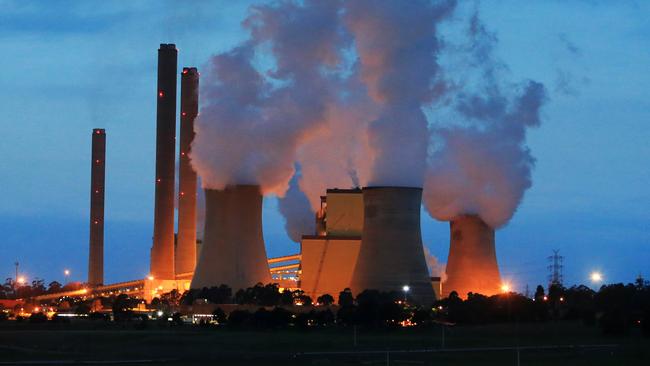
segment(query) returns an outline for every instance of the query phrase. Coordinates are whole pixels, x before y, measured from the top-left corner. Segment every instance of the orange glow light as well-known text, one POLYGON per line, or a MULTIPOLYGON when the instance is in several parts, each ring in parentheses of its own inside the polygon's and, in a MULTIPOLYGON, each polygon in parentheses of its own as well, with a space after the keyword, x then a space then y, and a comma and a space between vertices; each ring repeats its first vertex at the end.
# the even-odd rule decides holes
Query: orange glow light
POLYGON ((510 292, 511 288, 509 284, 505 283, 503 285, 502 283, 501 290, 502 292, 506 293, 510 292))

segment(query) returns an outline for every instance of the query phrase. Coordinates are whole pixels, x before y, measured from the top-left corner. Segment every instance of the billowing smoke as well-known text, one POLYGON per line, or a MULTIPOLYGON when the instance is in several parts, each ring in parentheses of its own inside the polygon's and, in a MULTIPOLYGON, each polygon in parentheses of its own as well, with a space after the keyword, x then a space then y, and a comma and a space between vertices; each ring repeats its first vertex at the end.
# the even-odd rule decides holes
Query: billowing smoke
POLYGON ((230 184, 260 184, 264 194, 289 195, 282 210, 292 239, 296 240, 305 228, 294 216, 303 211, 310 221, 326 189, 373 185, 423 186, 426 210, 435 218, 445 221, 464 213, 478 214, 493 228, 505 224, 513 214, 530 184, 534 160, 525 144, 526 129, 540 124, 540 109, 546 97, 545 86, 533 81, 505 83, 506 68, 492 55, 496 36, 486 31, 476 12, 466 17, 460 11, 461 6, 452 0, 417 0, 289 1, 253 6, 243 25, 251 37, 230 51, 214 56, 203 73, 200 115, 196 123, 196 136, 192 149, 192 163, 201 176, 204 187, 219 189, 230 184), (465 31, 459 44, 445 37, 449 23, 463 26, 465 31), (298 197, 297 185, 309 201, 311 208, 290 209, 298 197), (301 165, 301 175, 297 176, 294 167, 301 165))
POLYGON ((336 70, 340 63, 347 39, 338 29, 339 6, 337 2, 307 1, 303 4, 288 2, 252 7, 250 15, 243 23, 250 33, 251 38, 231 51, 213 56, 202 84, 201 112, 196 124, 196 136, 192 149, 192 164, 203 179, 204 187, 220 189, 230 184, 259 184, 265 194, 272 193, 283 195, 294 172, 297 148, 301 142, 323 125, 331 84, 336 82, 336 70), (268 69, 263 73, 257 64, 267 65, 268 69))
POLYGON ((426 263, 429 271, 430 276, 435 277, 440 277, 442 282, 446 281, 446 263, 442 263, 438 261, 437 257, 432 254, 426 245, 423 245, 426 263))
POLYGON ((456 126, 438 126, 434 131, 435 139, 440 142, 431 155, 425 179, 424 196, 425 207, 432 216, 440 220, 450 220, 461 214, 477 214, 489 225, 494 228, 504 225, 512 217, 525 192, 531 185, 531 172, 535 161, 525 143, 526 129, 540 125, 540 110, 546 99, 546 91, 543 85, 534 81, 526 81, 516 84, 508 84, 501 81, 505 79, 505 66, 498 62, 492 54, 497 39, 495 35, 487 31, 478 18, 478 13, 474 12, 469 22, 467 47, 469 59, 466 68, 477 73, 478 77, 473 80, 469 77, 462 83, 456 82, 457 91, 450 97, 454 117, 461 122, 456 126))
POLYGON ((390 1, 360 0, 345 2, 345 22, 354 36, 356 50, 360 63, 361 77, 372 99, 381 106, 378 118, 371 123, 368 132, 369 144, 373 154, 369 185, 422 186, 429 137, 427 120, 422 110, 423 104, 432 102, 443 87, 437 76, 439 70, 437 58, 441 49, 436 26, 453 12, 455 1, 432 2, 427 0, 390 1))
POLYGON ((305 195, 300 189, 298 185, 298 180, 300 176, 297 172, 290 181, 289 188, 284 197, 279 199, 278 204, 279 210, 285 219, 285 229, 290 239, 297 243, 301 241, 302 235, 310 235, 314 233, 315 227, 315 213, 311 208, 310 202, 305 195))
POLYGON ((365 87, 358 77, 358 72, 356 71, 347 77, 346 81, 341 87, 345 92, 338 95, 336 101, 328 105, 327 116, 323 126, 300 146, 298 153, 298 160, 301 166, 301 176, 299 183, 300 189, 305 193, 311 204, 313 211, 319 210, 320 198, 328 188, 346 188, 363 186, 367 184, 371 169, 369 159, 372 154, 368 142, 366 133, 370 120, 377 115, 377 105, 368 97, 365 87))

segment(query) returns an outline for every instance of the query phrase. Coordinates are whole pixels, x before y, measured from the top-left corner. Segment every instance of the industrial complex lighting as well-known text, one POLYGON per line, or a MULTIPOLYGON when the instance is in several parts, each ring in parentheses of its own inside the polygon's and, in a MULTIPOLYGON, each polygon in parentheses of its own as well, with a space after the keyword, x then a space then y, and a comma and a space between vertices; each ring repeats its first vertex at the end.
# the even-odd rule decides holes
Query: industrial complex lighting
POLYGON ((148 275, 147 278, 149 281, 153 281, 154 280, 154 276, 150 275, 148 275))
POLYGON ((502 292, 506 293, 510 292, 511 288, 509 284, 505 283, 503 285, 502 283, 501 290, 502 292))
POLYGON ((600 272, 596 271, 595 271, 591 273, 590 278, 593 283, 597 283, 602 282, 603 278, 602 274, 600 272))

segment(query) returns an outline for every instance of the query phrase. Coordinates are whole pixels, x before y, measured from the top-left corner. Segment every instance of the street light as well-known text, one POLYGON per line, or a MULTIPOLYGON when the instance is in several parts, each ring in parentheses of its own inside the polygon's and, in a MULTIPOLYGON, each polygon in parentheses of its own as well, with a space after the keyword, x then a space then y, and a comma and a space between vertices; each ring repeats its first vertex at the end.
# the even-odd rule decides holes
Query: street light
POLYGON ((23 285, 26 283, 26 278, 23 276, 19 276, 17 280, 18 284, 23 285))
POLYGON ((70 270, 66 269, 64 269, 64 274, 66 284, 68 281, 69 283, 70 270))
POLYGON ((509 293, 511 289, 510 285, 506 283, 505 283, 501 285, 501 291, 504 293, 509 293))
POLYGON ((410 286, 406 285, 405 284, 402 288, 402 289, 404 293, 404 301, 406 304, 407 299, 407 295, 410 290, 410 286))
POLYGON ((603 281, 603 277, 602 273, 598 272, 599 271, 595 271, 590 274, 590 278, 593 283, 599 283, 603 281))

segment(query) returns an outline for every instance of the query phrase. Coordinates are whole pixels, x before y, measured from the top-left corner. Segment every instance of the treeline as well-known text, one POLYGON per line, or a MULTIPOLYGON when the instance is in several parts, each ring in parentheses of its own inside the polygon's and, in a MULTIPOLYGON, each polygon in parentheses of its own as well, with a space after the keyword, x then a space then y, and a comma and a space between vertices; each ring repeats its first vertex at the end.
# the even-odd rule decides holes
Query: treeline
POLYGON ((400 292, 382 292, 368 289, 355 297, 349 289, 340 292, 336 303, 331 295, 323 295, 314 305, 319 305, 308 311, 290 313, 288 305, 313 305, 302 291, 279 291, 277 285, 259 285, 237 292, 234 296, 228 285, 189 291, 182 295, 181 304, 190 305, 199 300, 217 304, 257 305, 266 307, 253 312, 245 310, 235 310, 228 317, 219 307, 212 316, 218 323, 236 327, 259 327, 340 325, 344 326, 355 325, 374 327, 388 327, 400 325, 427 326, 435 324, 464 324, 469 325, 499 323, 564 321, 579 321, 588 326, 600 326, 606 334, 624 334, 634 327, 640 327, 646 335, 650 335, 650 284, 639 277, 635 283, 603 285, 598 292, 582 285, 566 288, 560 285, 551 285, 547 293, 542 286, 538 286, 532 298, 513 292, 491 296, 469 293, 466 299, 462 299, 454 292, 429 307, 416 306, 400 292))
POLYGON ((82 283, 74 282, 63 285, 57 281, 52 281, 46 287, 45 280, 36 277, 31 283, 18 283, 12 278, 7 278, 4 284, 0 285, 0 299, 26 299, 46 294, 77 290, 83 287, 82 283))
MULTIPOLYGON (((625 334, 635 327, 641 328, 646 335, 650 335, 650 283, 639 278, 633 283, 604 285, 597 292, 585 286, 563 287, 555 284, 547 290, 539 285, 531 298, 514 292, 490 296, 469 293, 466 299, 462 299, 453 291, 448 298, 439 300, 430 306, 417 306, 402 292, 384 292, 368 289, 355 297, 349 289, 345 289, 335 296, 327 294, 313 300, 302 291, 280 290, 277 284, 258 285, 234 292, 226 285, 192 290, 181 293, 175 290, 154 299, 148 308, 160 311, 180 323, 180 312, 187 311, 188 306, 209 303, 215 304, 217 309, 210 320, 231 327, 275 328, 289 326, 347 326, 356 325, 376 328, 409 325, 424 327, 439 324, 477 324, 527 322, 579 321, 588 326, 600 326, 606 334, 625 334), (219 304, 246 305, 250 310, 244 310, 244 305, 227 314, 223 309, 233 309, 219 304)), ((101 318, 97 313, 102 309, 111 309, 115 320, 127 320, 134 317, 133 309, 143 301, 123 294, 118 296, 100 297, 85 300, 77 298, 61 298, 50 304, 60 309, 101 318)), ((29 287, 40 288, 38 284, 29 287)))
MULTIPOLYGON (((229 286, 223 285, 216 287, 188 290, 182 296, 181 303, 185 305, 191 305, 197 299, 207 300, 211 303, 218 304, 226 304, 257 305, 261 306, 298 305, 310 306, 314 303, 311 297, 307 296, 302 290, 291 290, 285 289, 281 292, 278 284, 274 283, 265 285, 260 283, 255 286, 239 290, 233 295, 232 290, 229 286)), ((316 299, 316 304, 323 305, 330 305, 334 303, 334 299, 331 295, 327 294, 316 299)))

